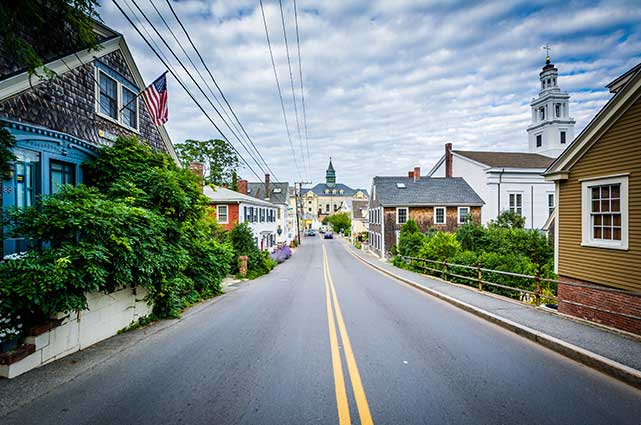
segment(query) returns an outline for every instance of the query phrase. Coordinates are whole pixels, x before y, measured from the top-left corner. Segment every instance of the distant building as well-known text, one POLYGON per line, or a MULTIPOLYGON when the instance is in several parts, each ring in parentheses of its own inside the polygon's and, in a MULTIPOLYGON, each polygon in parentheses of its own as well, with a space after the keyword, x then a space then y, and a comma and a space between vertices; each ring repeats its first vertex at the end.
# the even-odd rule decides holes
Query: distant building
POLYGON ((238 192, 222 187, 213 188, 208 186, 204 187, 203 193, 209 200, 211 206, 215 208, 215 215, 217 222, 227 230, 232 230, 238 223, 247 223, 252 230, 257 248, 267 250, 274 246, 277 242, 279 224, 277 218, 279 208, 273 203, 247 195, 247 188, 248 182, 241 179, 238 183, 238 192))
POLYGON ((427 175, 431 177, 463 177, 485 202, 482 223, 486 224, 497 217, 503 211, 510 210, 524 217, 526 228, 543 229, 555 205, 554 186, 545 180, 542 174, 553 161, 573 140, 575 120, 569 116, 569 94, 562 92, 558 86, 558 71, 547 56, 545 65, 540 74, 540 89, 539 96, 531 102, 532 121, 528 129, 528 152, 467 151, 454 149, 451 143, 445 144, 445 153, 427 175))
MULTIPOLYGON (((97 156, 100 148, 111 144, 119 136, 136 136, 144 143, 177 159, 173 146, 164 127, 154 125, 147 107, 142 98, 135 96, 146 86, 123 36, 102 24, 94 21, 93 31, 97 34, 98 48, 48 52, 43 59, 47 68, 57 75, 51 80, 31 76, 8 57, 0 57, 0 121, 17 140, 13 153, 17 156, 9 178, 0 182, 0 203, 3 208, 34 206, 39 196, 54 194, 65 184, 78 185, 85 181, 83 162, 97 156)), ((27 250, 31 244, 27 239, 3 239, 1 256, 27 250)))
POLYGON ((289 199, 289 182, 272 182, 269 174, 265 174, 265 182, 255 183, 249 181, 247 194, 255 198, 264 200, 273 204, 278 208, 276 220, 278 225, 277 232, 277 242, 289 244, 294 238, 295 228, 290 226, 290 220, 288 219, 289 199))
POLYGON ((641 63, 607 85, 614 95, 560 157, 546 170, 545 179, 555 184, 558 206, 554 215, 555 267, 560 279, 571 284, 558 284, 559 312, 594 321, 641 335, 641 220, 641 107, 641 63), (571 283, 579 283, 590 286, 575 286, 571 283))
POLYGON ((343 202, 357 200, 368 201, 368 196, 367 191, 363 189, 354 189, 342 183, 336 183, 336 174, 330 157, 329 164, 326 173, 326 179, 325 183, 319 183, 310 189, 303 188, 301 192, 303 213, 306 218, 305 223, 305 227, 312 227, 317 228, 324 218, 339 211, 343 202))
POLYGON ((439 178, 435 177, 421 177, 420 168, 417 167, 406 176, 377 176, 373 178, 369 206, 369 245, 371 250, 382 257, 388 254, 393 246, 398 243, 401 227, 410 219, 414 220, 423 233, 432 228, 437 230, 454 231, 469 218, 476 223, 480 223, 483 200, 462 177, 439 178))

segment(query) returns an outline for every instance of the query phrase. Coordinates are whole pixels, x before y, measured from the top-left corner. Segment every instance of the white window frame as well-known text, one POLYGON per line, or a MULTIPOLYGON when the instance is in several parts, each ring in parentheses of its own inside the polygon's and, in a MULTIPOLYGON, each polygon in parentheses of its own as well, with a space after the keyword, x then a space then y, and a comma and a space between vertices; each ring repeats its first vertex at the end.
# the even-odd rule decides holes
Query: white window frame
POLYGON ((217 205, 216 208, 216 213, 217 222, 220 224, 228 224, 229 222, 229 210, 228 205, 217 205), (221 210, 224 209, 225 211, 225 221, 221 221, 221 210))
POLYGON ((397 225, 401 225, 407 222, 408 219, 409 221, 409 211, 408 207, 397 207, 396 210, 396 223, 397 225), (401 223, 399 220, 399 211, 401 210, 405 210, 405 222, 401 223))
POLYGON ((119 108, 119 119, 121 124, 125 127, 134 131, 137 131, 139 127, 140 114, 138 94, 132 90, 125 86, 121 84, 117 81, 120 86, 121 92, 121 96, 119 97, 124 103, 124 96, 123 92, 126 90, 134 95, 134 99, 132 103, 136 108, 136 118, 135 127, 130 126, 124 122, 123 116, 125 104, 123 103, 119 108))
POLYGON ((140 122, 140 106, 138 94, 127 87, 118 80, 96 66, 95 69, 95 113, 102 118, 116 124, 133 132, 139 134, 140 122), (112 80, 116 83, 116 94, 117 114, 116 119, 110 116, 101 112, 100 107, 100 80, 101 74, 112 80), (125 124, 122 118, 123 97, 122 90, 126 89, 131 92, 136 96, 134 102, 136 105, 137 118, 136 116, 136 127, 130 127, 129 125, 125 124))
POLYGON ((629 197, 628 193, 629 177, 625 175, 623 176, 616 176, 597 178, 581 181, 582 215, 582 246, 621 250, 629 250, 629 197), (595 186, 609 185, 620 184, 620 190, 621 230, 621 240, 610 240, 594 239, 592 231, 591 209, 592 207, 591 188, 595 186))
POLYGON ((508 210, 514 212, 522 217, 525 217, 523 213, 524 205, 523 201, 524 197, 523 196, 523 192, 511 191, 513 192, 508 192, 508 210), (510 200, 511 195, 514 195, 514 206, 511 205, 510 200), (518 206, 517 198, 519 197, 520 195, 521 201, 520 206, 518 206), (520 208, 521 212, 519 214, 518 210, 520 208))
POLYGON ((466 209, 467 211, 466 217, 471 215, 471 208, 468 206, 464 206, 462 207, 458 207, 457 220, 458 224, 464 224, 465 222, 465 220, 461 221, 461 211, 462 209, 466 209))
POLYGON ((556 207, 556 199, 555 192, 546 192, 546 199, 548 210, 548 216, 551 215, 554 211, 556 207), (552 204, 550 207, 550 199, 552 199, 552 204))
POLYGON ((446 216, 447 208, 442 206, 440 207, 434 207, 434 212, 433 210, 434 216, 434 224, 437 225, 442 225, 446 224, 447 218, 446 216), (441 222, 437 221, 437 210, 443 210, 443 221, 441 222))

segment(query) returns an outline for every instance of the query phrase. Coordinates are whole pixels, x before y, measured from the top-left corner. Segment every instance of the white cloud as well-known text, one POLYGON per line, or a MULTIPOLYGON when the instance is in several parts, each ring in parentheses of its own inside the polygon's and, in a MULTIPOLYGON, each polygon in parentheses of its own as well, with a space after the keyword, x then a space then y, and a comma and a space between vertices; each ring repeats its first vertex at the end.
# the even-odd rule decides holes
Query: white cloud
MULTIPOLYGON (((452 141, 458 149, 527 150, 526 129, 530 118, 529 101, 538 94, 538 75, 545 55, 540 46, 549 42, 552 46, 552 57, 560 72, 559 85, 571 94, 571 114, 577 119, 577 134, 610 96, 602 86, 641 60, 641 8, 612 2, 485 2, 479 5, 464 2, 382 1, 323 1, 299 0, 298 7, 311 158, 310 174, 315 183, 323 179, 328 157, 332 155, 339 180, 356 187, 368 187, 372 176, 402 174, 417 164, 427 171, 441 155, 445 141, 452 141)), ((191 0, 172 3, 244 125, 277 177, 291 182, 300 178, 292 161, 257 0, 199 2, 191 0)), ((219 137, 216 131, 172 78, 169 82, 170 98, 170 120, 167 127, 174 143, 189 138, 219 137)), ((278 2, 263 0, 294 147, 300 153, 278 2)), ((108 0, 100 11, 105 22, 125 36, 146 80, 150 81, 163 71, 162 65, 108 0)), ((297 97, 300 101, 292 1, 283 1, 297 97)), ((137 0, 160 31, 163 26, 147 1, 137 0)), ((163 1, 156 3, 177 33, 181 32, 163 1)), ((224 125, 219 124, 233 143, 238 144, 224 125)), ((166 40, 171 40, 169 33, 161 30, 166 40)))

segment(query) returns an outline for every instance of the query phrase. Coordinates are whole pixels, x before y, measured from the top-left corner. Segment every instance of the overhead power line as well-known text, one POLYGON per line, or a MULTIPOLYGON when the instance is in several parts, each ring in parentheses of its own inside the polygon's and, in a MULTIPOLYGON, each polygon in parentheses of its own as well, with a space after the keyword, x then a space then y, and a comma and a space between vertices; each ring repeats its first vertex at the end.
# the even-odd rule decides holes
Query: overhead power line
MULTIPOLYGON (((185 27, 171 4, 170 0, 165 0, 172 13, 199 59, 231 113, 245 136, 276 182, 279 181, 271 169, 247 132, 245 128, 228 101, 226 96, 217 82, 209 68, 185 27)), ((198 69, 189 56, 182 47, 182 45, 168 25, 154 4, 151 0, 152 5, 172 34, 172 35, 192 64, 207 87, 221 108, 236 130, 240 133, 240 131, 218 99, 209 85, 205 81, 198 69)))
MULTIPOLYGON (((169 51, 173 57, 179 64, 196 87, 205 98, 209 104, 214 110, 219 117, 232 132, 249 156, 256 164, 262 173, 266 174, 259 162, 245 144, 231 128, 222 115, 202 88, 168 43, 162 36, 158 30, 139 6, 136 0, 131 0, 132 3, 169 51)), ((217 125, 217 129, 226 142, 230 144, 233 148, 233 145, 220 129, 217 125)), ((252 168, 253 173, 261 180, 263 179, 258 176, 252 168)), ((246 160, 244 162, 248 164, 246 160)))
POLYGON ((299 69, 299 77, 301 92, 302 107, 304 126, 305 139, 306 143, 308 164, 311 169, 311 158, 309 146, 308 130, 306 114, 306 110, 303 78, 302 65, 301 52, 299 30, 297 9, 297 5, 296 0, 293 0, 295 21, 296 35, 298 57, 299 69))
POLYGON ((294 86, 294 81, 291 63, 290 53, 289 51, 287 34, 285 22, 283 9, 282 0, 279 0, 279 5, 283 32, 287 58, 291 87, 294 109, 298 135, 302 158, 304 168, 307 168, 307 176, 309 176, 309 167, 305 167, 305 153, 303 147, 303 143, 302 139, 296 98, 294 86))
POLYGON ((270 56, 275 78, 276 83, 281 105, 282 112, 287 134, 288 139, 292 153, 293 159, 298 173, 302 178, 300 167, 298 161, 296 157, 295 149, 292 141, 286 114, 282 92, 277 72, 272 49, 265 15, 264 8, 262 0, 259 0, 263 22, 270 56))
MULTIPOLYGON (((143 40, 168 70, 189 96, 196 105, 228 144, 236 153, 242 161, 260 182, 262 179, 251 166, 224 134, 215 122, 195 97, 186 85, 180 78, 169 62, 164 59, 162 55, 143 34, 127 13, 123 9, 120 5, 117 0, 112 0, 120 12, 143 40)), ((202 93, 206 96, 200 87, 197 85, 202 93)), ((190 75, 187 70, 188 75, 190 75)))

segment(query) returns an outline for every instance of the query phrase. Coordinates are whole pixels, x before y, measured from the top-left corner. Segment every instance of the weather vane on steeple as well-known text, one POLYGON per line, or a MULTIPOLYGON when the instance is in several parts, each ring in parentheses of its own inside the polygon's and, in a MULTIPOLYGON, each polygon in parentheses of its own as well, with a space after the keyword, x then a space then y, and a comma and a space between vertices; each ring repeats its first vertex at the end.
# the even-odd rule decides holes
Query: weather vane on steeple
POLYGON ((552 50, 552 49, 547 42, 546 45, 542 46, 542 49, 545 50, 546 50, 546 63, 550 63, 550 60, 549 51, 552 50))

